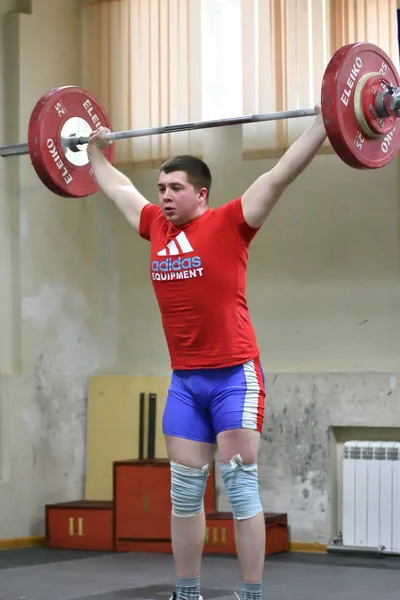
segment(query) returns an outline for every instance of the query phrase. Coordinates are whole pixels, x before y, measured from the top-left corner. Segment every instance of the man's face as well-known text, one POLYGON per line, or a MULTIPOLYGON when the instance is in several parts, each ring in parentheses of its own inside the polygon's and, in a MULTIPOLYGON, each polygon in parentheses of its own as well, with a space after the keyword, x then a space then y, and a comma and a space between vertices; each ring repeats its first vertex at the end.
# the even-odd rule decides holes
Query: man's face
POLYGON ((195 189, 193 185, 187 180, 187 174, 182 171, 176 171, 168 174, 161 171, 159 178, 158 184, 159 194, 159 202, 166 219, 176 225, 182 225, 201 215, 207 207, 206 199, 207 197, 207 192, 206 188, 195 189))

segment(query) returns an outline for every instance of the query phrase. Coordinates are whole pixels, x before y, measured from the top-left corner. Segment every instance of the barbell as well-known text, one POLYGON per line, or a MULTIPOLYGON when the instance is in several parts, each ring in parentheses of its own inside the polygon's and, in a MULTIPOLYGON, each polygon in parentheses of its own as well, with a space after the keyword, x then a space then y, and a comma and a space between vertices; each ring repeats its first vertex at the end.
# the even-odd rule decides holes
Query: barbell
MULTIPOLYGON (((96 192, 98 188, 85 148, 90 138, 90 133, 103 126, 111 131, 105 135, 109 141, 161 134, 302 117, 315 115, 314 108, 250 115, 217 120, 202 121, 116 132, 112 132, 111 122, 103 106, 93 95, 82 87, 70 85, 52 89, 43 95, 37 102, 32 112, 28 126, 28 142, 1 146, 0 156, 5 157, 29 154, 33 167, 41 181, 54 193, 63 197, 79 197, 88 196, 96 192)), ((400 115, 400 80, 394 64, 384 51, 376 45, 364 41, 343 46, 334 53, 325 70, 321 86, 321 112, 328 139, 338 156, 349 166, 359 169, 376 169, 388 164, 395 156, 400 146, 400 128, 397 120, 400 115)), ((114 145, 110 144, 103 152, 112 164, 114 160, 114 145)))

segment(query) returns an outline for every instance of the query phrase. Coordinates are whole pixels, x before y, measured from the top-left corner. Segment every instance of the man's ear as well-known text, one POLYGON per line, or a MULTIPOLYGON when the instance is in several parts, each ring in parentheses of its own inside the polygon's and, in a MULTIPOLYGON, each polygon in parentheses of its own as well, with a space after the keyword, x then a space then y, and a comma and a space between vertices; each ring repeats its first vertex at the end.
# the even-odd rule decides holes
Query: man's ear
POLYGON ((207 188, 203 187, 201 188, 200 188, 198 192, 199 198, 201 200, 207 202, 208 191, 207 188))

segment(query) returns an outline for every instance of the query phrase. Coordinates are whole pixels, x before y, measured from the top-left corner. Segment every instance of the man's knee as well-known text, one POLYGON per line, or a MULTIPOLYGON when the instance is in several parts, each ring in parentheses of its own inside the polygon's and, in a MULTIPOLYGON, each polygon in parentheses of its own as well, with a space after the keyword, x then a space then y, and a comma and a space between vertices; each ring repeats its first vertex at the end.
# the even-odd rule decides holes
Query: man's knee
POLYGON ((192 517, 204 510, 204 497, 209 470, 209 465, 206 465, 200 469, 185 466, 172 461, 170 462, 171 471, 171 490, 172 512, 174 516, 181 517, 192 517))
POLYGON ((231 506, 234 519, 242 520, 251 518, 263 511, 259 494, 258 473, 258 469, 257 464, 243 464, 240 454, 236 455, 228 462, 220 464, 221 473, 224 483, 226 494, 231 506))

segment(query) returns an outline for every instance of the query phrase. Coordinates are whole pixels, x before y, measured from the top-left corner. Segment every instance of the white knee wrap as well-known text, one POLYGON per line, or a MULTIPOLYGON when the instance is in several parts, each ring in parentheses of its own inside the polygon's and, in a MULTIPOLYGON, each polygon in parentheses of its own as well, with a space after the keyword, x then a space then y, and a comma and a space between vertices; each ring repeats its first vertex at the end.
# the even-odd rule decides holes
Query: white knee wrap
POLYGON ((229 463, 221 463, 220 468, 227 496, 232 508, 233 518, 239 520, 248 519, 263 511, 259 495, 258 478, 258 469, 257 464, 244 465, 240 455, 236 455, 229 463))
POLYGON ((204 496, 207 480, 209 473, 209 466, 205 465, 202 469, 198 469, 185 466, 172 462, 170 463, 171 471, 171 490, 170 494, 172 503, 172 514, 179 517, 190 517, 202 512, 204 505, 204 496))

